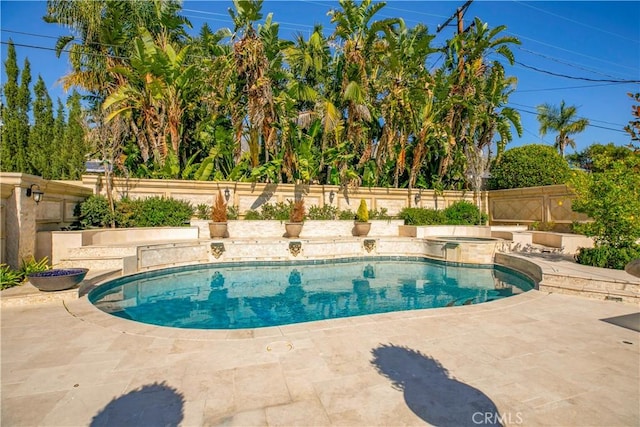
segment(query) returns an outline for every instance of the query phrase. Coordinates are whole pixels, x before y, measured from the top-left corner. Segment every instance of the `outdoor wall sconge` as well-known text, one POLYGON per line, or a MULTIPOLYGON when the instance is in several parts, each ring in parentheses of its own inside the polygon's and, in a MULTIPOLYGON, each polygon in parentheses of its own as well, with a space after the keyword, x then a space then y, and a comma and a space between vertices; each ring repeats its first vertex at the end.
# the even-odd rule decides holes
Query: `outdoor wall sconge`
POLYGON ((419 193, 417 193, 414 198, 415 203, 416 205, 420 202, 421 198, 421 194, 419 193))
POLYGON ((227 202, 229 201, 230 197, 230 192, 228 188, 226 188, 224 192, 224 195, 227 202))
POLYGON ((37 205, 42 199, 44 195, 44 191, 43 193, 40 188, 37 184, 32 184, 30 188, 27 188, 26 193, 27 197, 33 197, 33 198, 37 205))
POLYGON ((335 192, 332 190, 329 194, 329 200, 330 204, 334 204, 333 203, 335 196, 335 192))

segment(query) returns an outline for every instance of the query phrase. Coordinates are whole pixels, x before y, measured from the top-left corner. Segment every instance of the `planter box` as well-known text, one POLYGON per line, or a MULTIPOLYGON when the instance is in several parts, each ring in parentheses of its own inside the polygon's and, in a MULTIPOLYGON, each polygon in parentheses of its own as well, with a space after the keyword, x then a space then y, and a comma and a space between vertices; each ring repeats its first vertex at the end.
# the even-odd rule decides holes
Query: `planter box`
POLYGON ((592 238, 583 235, 553 232, 531 231, 533 243, 555 248, 562 248, 562 253, 571 254, 575 254, 580 247, 590 248, 594 246, 594 242, 592 238))
POLYGON ((491 227, 485 226, 473 226, 451 225, 438 225, 420 226, 404 225, 400 227, 400 236, 405 237, 412 237, 421 238, 439 236, 472 237, 491 237, 491 227))

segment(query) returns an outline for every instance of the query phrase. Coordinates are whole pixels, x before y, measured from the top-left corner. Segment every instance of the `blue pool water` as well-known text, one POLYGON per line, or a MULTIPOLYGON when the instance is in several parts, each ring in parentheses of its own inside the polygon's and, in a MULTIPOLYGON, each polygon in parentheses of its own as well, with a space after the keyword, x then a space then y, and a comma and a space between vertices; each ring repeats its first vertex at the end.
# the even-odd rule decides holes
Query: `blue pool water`
POLYGON ((285 263, 265 262, 181 267, 133 275, 114 280, 91 291, 88 299, 103 311, 124 318, 150 324, 183 328, 214 329, 254 328, 379 313, 481 303, 510 296, 530 290, 535 284, 523 274, 498 266, 479 267, 469 266, 458 266, 420 259, 394 258, 366 260, 330 260, 301 263, 285 263))

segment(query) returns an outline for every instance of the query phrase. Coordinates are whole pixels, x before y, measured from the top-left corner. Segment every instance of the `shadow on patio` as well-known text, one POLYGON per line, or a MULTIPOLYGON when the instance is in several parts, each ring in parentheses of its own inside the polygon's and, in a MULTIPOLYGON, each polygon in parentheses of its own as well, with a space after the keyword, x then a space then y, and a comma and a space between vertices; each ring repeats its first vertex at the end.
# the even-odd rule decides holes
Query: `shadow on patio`
POLYGON ((448 371, 435 359, 420 352, 407 347, 390 344, 384 344, 372 350, 373 359, 371 363, 376 367, 379 373, 392 381, 393 387, 404 392, 404 398, 407 405, 415 414, 428 423, 438 426, 501 426, 498 409, 491 399, 477 389, 458 381, 450 376, 448 371))
POLYGON ((164 383, 156 383, 145 385, 113 400, 102 410, 94 416, 90 425, 92 427, 115 426, 178 426, 183 419, 184 411, 184 396, 175 389, 164 383))

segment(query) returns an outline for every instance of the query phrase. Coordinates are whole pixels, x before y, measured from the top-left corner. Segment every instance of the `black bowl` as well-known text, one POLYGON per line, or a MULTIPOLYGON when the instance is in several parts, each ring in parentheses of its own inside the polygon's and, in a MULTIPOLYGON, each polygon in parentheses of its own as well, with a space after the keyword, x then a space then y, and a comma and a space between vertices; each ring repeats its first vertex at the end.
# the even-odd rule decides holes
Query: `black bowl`
POLYGON ((72 268, 68 269, 55 269, 34 273, 28 275, 29 282, 41 291, 47 291, 45 292, 64 290, 72 288, 81 282, 85 277, 88 271, 86 268, 72 268))

